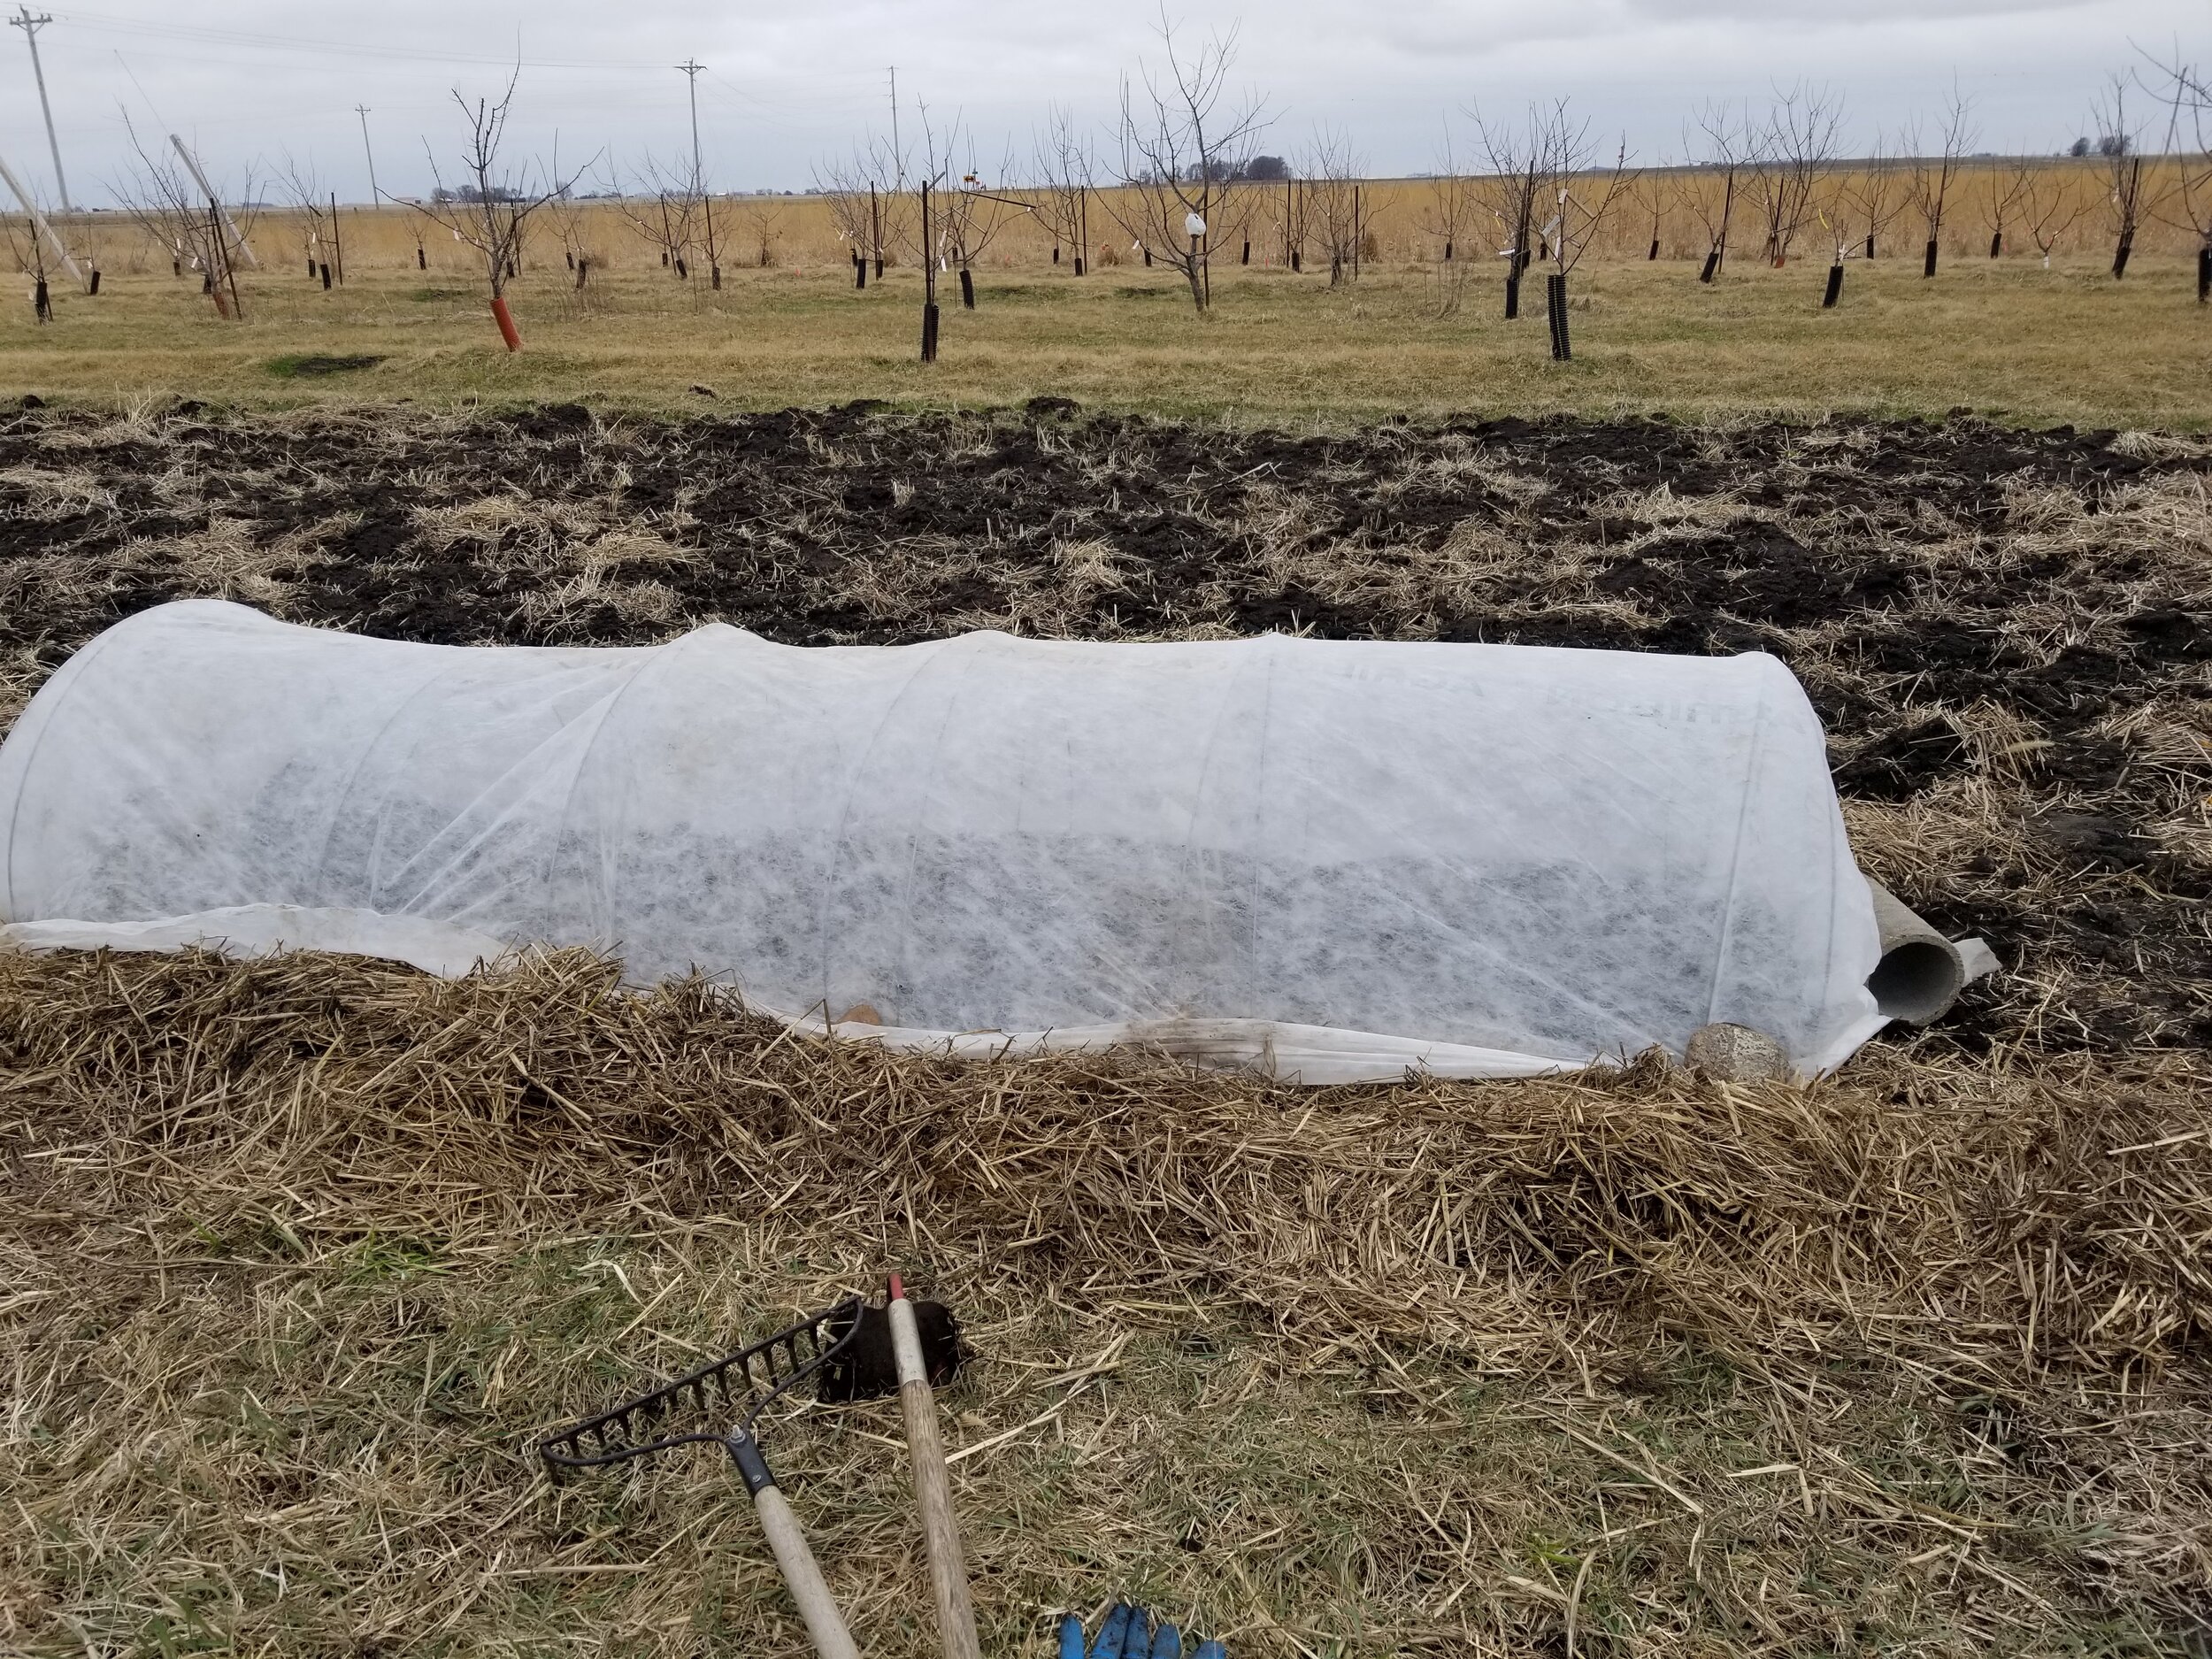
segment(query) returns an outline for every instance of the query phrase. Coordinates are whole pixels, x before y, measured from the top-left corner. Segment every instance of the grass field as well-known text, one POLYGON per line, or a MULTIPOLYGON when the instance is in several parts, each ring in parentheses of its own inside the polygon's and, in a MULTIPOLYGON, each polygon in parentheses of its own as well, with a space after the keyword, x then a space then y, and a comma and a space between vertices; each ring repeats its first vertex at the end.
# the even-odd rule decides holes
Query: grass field
MULTIPOLYGON (((1030 411, 642 415, 358 405, 236 413, 157 403, 142 385, 123 408, 0 412, 0 721, 104 625, 173 595, 221 595, 304 622, 465 644, 640 643, 720 618, 793 643, 895 642, 981 626, 1079 638, 1225 637, 1261 631, 1782 655, 1820 710, 1857 856, 1947 931, 1987 936, 2005 969, 1925 1033, 1893 1029, 1822 1085, 1717 1083, 1655 1063, 1571 1079, 1302 1091, 1133 1056, 967 1066, 800 1041, 704 986, 630 996, 595 958, 534 959, 453 983, 358 959, 0 956, 0 1651, 49 1654, 799 1655, 804 1647, 737 1485, 713 1459, 552 1488, 534 1471, 533 1436, 653 1374, 685 1370, 897 1260, 964 1312, 979 1359, 943 1402, 988 1654, 1045 1655, 1051 1612, 1132 1591, 1261 1656, 2203 1655, 2212 1637, 2212 442, 2158 434, 2029 432, 1983 421, 1324 423, 1320 433, 1030 411)), ((807 1409, 770 1429, 770 1450, 871 1656, 934 1651, 895 1408, 807 1409)))
POLYGON ((872 398, 920 408, 1001 406, 1049 394, 1102 407, 1246 423, 1323 424, 1403 415, 1665 412, 1692 419, 1845 411, 1939 418, 1958 405, 2006 422, 2198 430, 2211 421, 2212 311, 2194 304, 2193 261, 2145 254, 2118 284, 2090 257, 2046 273, 2032 261, 1953 260, 1931 281, 1910 258, 1853 264, 1839 308, 1818 309, 1825 267, 1817 260, 1777 271, 1736 265, 1710 289, 1682 262, 1590 264, 1574 277, 1573 363, 1549 362, 1538 282, 1517 323, 1501 319, 1499 272, 1486 266, 1459 290, 1432 265, 1388 264, 1333 292, 1324 278, 1256 269, 1223 279, 1210 315, 1196 317, 1172 273, 1126 264, 1077 280, 1047 267, 979 273, 979 308, 964 313, 949 291, 941 362, 918 364, 919 273, 897 270, 858 295, 842 265, 729 271, 719 295, 632 265, 600 273, 580 297, 561 268, 526 271, 511 292, 526 351, 501 350, 480 288, 458 270, 361 270, 339 291, 263 272, 245 282, 243 323, 219 322, 191 279, 113 273, 97 299, 61 289, 56 323, 37 327, 27 304, 0 312, 0 391, 119 406, 173 396, 246 407, 395 400, 447 408, 552 402, 668 411, 719 405, 761 409, 872 398), (299 359, 376 358, 366 366, 303 376, 299 359))

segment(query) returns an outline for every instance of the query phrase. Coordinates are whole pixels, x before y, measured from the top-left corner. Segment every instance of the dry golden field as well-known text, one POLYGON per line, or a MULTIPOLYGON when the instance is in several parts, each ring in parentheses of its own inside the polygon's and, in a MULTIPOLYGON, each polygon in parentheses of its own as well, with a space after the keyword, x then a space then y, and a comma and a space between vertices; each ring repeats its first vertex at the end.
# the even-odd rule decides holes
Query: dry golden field
MULTIPOLYGON (((2010 259, 2036 257, 2030 219, 2039 208, 2056 230, 2056 257, 2110 259, 2114 237, 2109 163, 2097 159, 1983 160, 1963 163, 1947 196, 1941 255, 1946 261, 1987 257, 1992 231, 2001 220, 2010 259)), ((1448 234, 1458 232, 1457 254, 1484 260, 1503 244, 1504 230, 1485 209, 1485 181, 1401 179, 1363 182, 1361 223, 1385 265, 1441 260, 1448 234)), ((1724 180, 1710 169, 1651 169, 1630 177, 1591 244, 1593 259, 1644 258, 1655 235, 1664 261, 1701 259, 1708 247, 1707 219, 1718 219, 1724 180)), ((849 257, 831 196, 821 195, 715 196, 714 210, 726 266, 789 265, 841 265, 849 257)), ((1829 216, 1863 218, 1869 204, 1882 220, 1879 252, 1919 257, 1926 232, 1910 200, 1911 164, 1895 162, 1882 169, 1840 167, 1823 175, 1791 253, 1797 262, 1827 263, 1829 216)), ((635 226, 658 220, 655 202, 590 199, 548 205, 534 223, 537 258, 558 264, 566 241, 607 268, 659 267, 657 250, 635 226)), ((472 273, 470 254, 417 208, 342 206, 340 236, 357 266, 411 267, 419 245, 433 272, 472 273)), ((1237 262, 1248 238, 1252 261, 1263 266, 1286 263, 1286 187, 1275 185, 1237 186, 1216 217, 1217 260, 1237 262)), ((2145 157, 2138 256, 2193 256, 2200 239, 2184 225, 2181 167, 2170 160, 2145 157)), ((126 212, 80 215, 65 227, 72 247, 88 248, 112 271, 142 274, 166 263, 159 247, 126 212)), ((1053 240, 1043 219, 1005 206, 993 215, 998 227, 983 265, 1009 271, 1050 265, 1053 240)), ((305 247, 309 220, 297 210, 273 205, 242 214, 257 256, 273 264, 305 247)), ((1105 271, 1142 263, 1132 237, 1114 228, 1124 192, 1093 191, 1090 226, 1093 262, 1105 271)), ((1760 261, 1760 196, 1747 168, 1739 170, 1729 258, 1740 266, 1760 261)), ((914 202, 886 195, 887 245, 911 242, 914 202)), ((1314 262, 1320 234, 1306 195, 1320 187, 1298 185, 1298 214, 1306 222, 1305 258, 1314 262)), ((1042 204, 1041 192, 1010 189, 1009 199, 1042 204)), ((13 262, 20 264, 24 231, 15 219, 13 262)))
MULTIPOLYGON (((1954 188, 1939 275, 1922 279, 1919 227, 1900 211, 1870 260, 1855 256, 1836 311, 1818 306, 1831 250, 1810 224, 1781 269, 1759 257, 1756 206, 1740 204, 1726 265, 1710 288, 1696 281, 1716 179, 1701 173, 1644 175, 1572 277, 1573 364, 1550 363, 1535 281, 1515 325, 1502 319, 1502 265, 1464 224, 1451 262, 1441 258, 1448 192, 1431 180, 1363 186, 1368 251, 1357 279, 1332 288, 1312 249, 1301 275, 1284 266, 1280 187, 1253 187, 1223 216, 1213 312, 1195 316, 1173 272, 1147 267, 1094 204, 1090 273, 1077 280, 1036 221, 1013 211, 976 263, 979 309, 964 313, 948 280, 943 358, 926 370, 918 361, 921 273, 893 251, 891 270, 857 294, 828 200, 815 196, 718 201, 724 282, 713 289, 694 249, 689 280, 678 280, 628 218, 651 204, 556 204, 535 219, 511 300, 527 349, 511 358, 499 349, 475 252, 411 208, 341 211, 343 284, 327 293, 306 274, 306 221, 274 210, 247 217, 261 267, 242 273, 243 320, 226 322, 137 226, 114 214, 80 219, 65 234, 104 269, 96 299, 58 279, 56 322, 38 326, 27 303, 0 311, 0 391, 117 404, 167 395, 259 405, 403 398, 445 407, 550 400, 669 410, 715 402, 754 409, 872 398, 929 407, 1003 404, 1049 394, 1102 406, 1265 422, 1477 412, 1668 412, 1700 419, 1742 411, 1942 415, 1961 405, 2006 421, 2197 428, 2212 413, 2203 391, 2211 316, 2195 303, 2194 240, 2165 218, 2147 222, 2124 281, 2113 280, 2099 163, 2050 162, 2034 176, 2072 223, 2047 265, 2016 225, 2002 257, 1988 257, 1990 204, 2014 180, 2005 167, 1970 167, 1954 188), (571 272, 578 253, 590 266, 581 291, 571 272), (348 369, 298 358, 367 359, 348 369)), ((2152 204, 2177 201, 2171 170, 2150 165, 2152 204)))

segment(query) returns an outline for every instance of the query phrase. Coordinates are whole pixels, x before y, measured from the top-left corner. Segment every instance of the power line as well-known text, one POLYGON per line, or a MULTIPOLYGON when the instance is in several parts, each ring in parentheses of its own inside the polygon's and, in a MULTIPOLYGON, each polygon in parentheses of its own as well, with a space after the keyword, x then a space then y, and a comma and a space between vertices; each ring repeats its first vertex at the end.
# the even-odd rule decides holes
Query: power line
POLYGON ((597 60, 525 60, 517 56, 430 50, 381 43, 368 43, 157 22, 73 10, 63 12, 62 20, 110 32, 164 39, 205 42, 242 48, 340 54, 350 58, 371 57, 426 62, 568 70, 626 69, 644 70, 658 66, 641 61, 597 60))

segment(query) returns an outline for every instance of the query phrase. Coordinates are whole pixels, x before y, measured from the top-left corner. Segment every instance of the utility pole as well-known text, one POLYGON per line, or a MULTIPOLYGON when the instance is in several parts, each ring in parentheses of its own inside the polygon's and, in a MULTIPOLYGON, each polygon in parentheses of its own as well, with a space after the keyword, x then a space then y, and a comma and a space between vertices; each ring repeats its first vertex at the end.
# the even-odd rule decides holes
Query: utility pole
POLYGON ((210 204, 211 215, 219 220, 220 227, 227 231, 232 242, 250 265, 258 268, 258 261, 227 209, 222 207, 216 191, 208 180, 198 161, 177 134, 171 134, 172 143, 210 204))
POLYGON ((18 16, 9 20, 11 26, 23 29, 28 44, 49 140, 61 205, 65 211, 74 211, 66 187, 54 124, 36 42, 37 31, 53 20, 50 14, 32 15, 25 5, 19 4, 18 16))
POLYGON ((360 119, 372 194, 372 206, 380 204, 381 196, 377 185, 366 117, 370 111, 366 106, 357 104, 356 111, 360 119))
POLYGON ((687 74, 689 88, 690 116, 694 153, 694 169, 692 183, 692 193, 695 199, 703 194, 703 173, 696 107, 696 75, 705 67, 692 58, 673 67, 687 74))
POLYGON ((4 161, 0 159, 0 179, 15 196, 36 234, 43 235, 72 277, 82 281, 83 277, 67 249, 38 207, 34 197, 4 161))
POLYGON ((896 91, 895 65, 888 67, 891 111, 894 142, 895 177, 894 190, 903 190, 903 157, 899 136, 898 99, 896 91))

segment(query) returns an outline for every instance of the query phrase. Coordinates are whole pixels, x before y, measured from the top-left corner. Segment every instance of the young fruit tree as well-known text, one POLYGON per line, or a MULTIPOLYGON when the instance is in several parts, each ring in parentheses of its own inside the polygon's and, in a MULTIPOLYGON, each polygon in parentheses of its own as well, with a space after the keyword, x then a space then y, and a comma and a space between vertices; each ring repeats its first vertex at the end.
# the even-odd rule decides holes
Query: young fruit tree
POLYGON ((871 274, 880 280, 887 265, 905 256, 919 259, 921 242, 912 214, 914 200, 910 185, 906 150, 899 142, 872 134, 847 162, 822 164, 814 170, 817 190, 829 200, 833 219, 853 258, 856 290, 866 288, 871 274))
POLYGON ((1540 244, 1548 248, 1551 269, 1547 274, 1547 312, 1554 361, 1571 361, 1568 299, 1569 278, 1596 239, 1601 226, 1624 196, 1630 176, 1625 138, 1621 139, 1609 171, 1594 170, 1597 150, 1587 139, 1588 122, 1574 123, 1563 101, 1555 107, 1555 134, 1548 146, 1553 170, 1547 182, 1552 213, 1540 233, 1540 244))
POLYGON ((1279 217, 1280 239, 1285 265, 1294 273, 1302 273, 1304 250, 1311 233, 1311 206, 1308 184, 1294 172, 1281 182, 1281 196, 1274 198, 1271 190, 1271 205, 1279 217))
POLYGON ((508 351, 520 351, 523 344, 505 300, 507 283, 519 273, 527 227, 532 218, 550 201, 567 196, 585 170, 582 166, 564 180, 555 171, 541 172, 526 165, 511 178, 500 157, 519 77, 519 65, 497 100, 480 96, 473 104, 457 88, 452 95, 470 129, 461 158, 464 180, 457 189, 447 189, 434 156, 425 141, 436 188, 429 203, 419 204, 424 212, 477 252, 483 263, 490 296, 490 309, 508 351))
POLYGON ((1755 151, 1746 122, 1735 116, 1724 104, 1708 104, 1696 119, 1697 133, 1686 133, 1686 150, 1701 150, 1703 157, 1695 173, 1685 178, 1683 195, 1704 230, 1706 247, 1698 280, 1709 286, 1724 268, 1731 226, 1740 194, 1740 175, 1755 151))
POLYGON ((563 250, 566 269, 573 274, 573 291, 580 295, 587 288, 594 260, 588 239, 586 215, 574 197, 561 197, 548 204, 547 213, 563 250))
POLYGON ((2131 76, 2117 73, 2108 78, 2106 90, 2093 102, 2093 115, 2098 133, 2094 153, 2103 161, 2107 173, 2108 219, 2116 247, 2110 273, 2116 280, 2124 279, 2146 211, 2144 160, 2139 134, 2131 125, 2126 105, 2131 76))
POLYGON ((871 205, 867 180, 852 177, 838 165, 817 163, 812 171, 812 195, 823 202, 839 242, 844 245, 854 271, 856 289, 864 289, 867 279, 867 257, 872 245, 870 235, 871 205))
POLYGON ((1879 134, 1863 165, 1852 170, 1845 175, 1844 190, 1849 204, 1864 230, 1863 258, 1872 260, 1887 233, 1909 205, 1906 177, 1879 134))
POLYGON ((1534 261, 1531 243, 1537 234, 1547 185, 1559 169, 1553 152, 1562 137, 1563 110, 1548 112, 1532 104, 1522 127, 1486 120, 1478 111, 1471 111, 1488 168, 1479 188, 1502 241, 1497 255, 1507 261, 1503 303, 1505 319, 1518 318, 1521 276, 1534 261))
POLYGON ((689 282, 695 262, 691 256, 699 238, 700 201, 692 196, 684 181, 688 171, 664 165, 649 154, 633 176, 628 189, 612 189, 618 212, 640 240, 658 252, 658 264, 678 281, 689 282))
POLYGON ((1317 129, 1311 145, 1298 157, 1297 169, 1303 183, 1309 235, 1317 235, 1329 268, 1330 286, 1336 287, 1357 272, 1362 229, 1358 193, 1363 164, 1352 150, 1348 134, 1325 127, 1317 129))
MULTIPOLYGON (((219 318, 242 320, 242 305, 235 278, 234 258, 245 245, 245 230, 224 211, 195 160, 173 139, 173 155, 157 147, 150 152, 139 140, 127 113, 125 129, 139 163, 132 176, 113 187, 127 212, 171 257, 173 275, 181 277, 188 268, 201 275, 201 289, 219 318)), ((241 197, 250 202, 257 195, 250 174, 241 197)))
POLYGON ((1233 105, 1225 102, 1229 73, 1236 57, 1236 32, 1213 35, 1187 54, 1179 46, 1175 27, 1163 12, 1157 28, 1165 59, 1164 66, 1140 65, 1142 94, 1124 76, 1118 130, 1120 189, 1100 196, 1101 204, 1149 261, 1156 256, 1185 279, 1196 311, 1202 315, 1210 306, 1212 220, 1267 122, 1263 100, 1248 95, 1233 105))
POLYGON ((1663 155, 1655 166, 1638 170, 1632 181, 1626 207, 1633 208, 1639 227, 1648 231, 1645 257, 1647 263, 1657 262, 1661 256, 1663 221, 1679 183, 1678 174, 1663 155))
POLYGON ((1478 234, 1481 208, 1472 183, 1459 164, 1450 127, 1447 121, 1432 186, 1432 195, 1420 221, 1420 230, 1432 243, 1441 289, 1440 315, 1451 316, 1458 311, 1472 262, 1466 257, 1471 247, 1471 238, 1478 234))
POLYGON ((1988 257, 1997 260, 2005 253, 2007 231, 2017 229, 2021 195, 2025 186, 2024 170, 2017 161, 1994 163, 1983 169, 1977 195, 1982 204, 1984 227, 1989 231, 1988 257))
POLYGON ((776 263, 778 244, 782 237, 783 209, 772 198, 763 196, 748 199, 741 211, 754 250, 755 263, 758 268, 765 269, 776 263))
POLYGON ((324 207, 324 194, 311 165, 302 165, 287 154, 276 170, 277 183, 301 219, 303 259, 310 281, 319 280, 325 290, 332 288, 334 279, 332 264, 336 244, 335 211, 326 220, 324 207))
POLYGON ((1971 119, 1971 101, 1955 86, 1939 120, 1937 153, 1929 154, 1917 122, 1907 130, 1906 142, 1911 158, 1909 196, 1925 232, 1923 276, 1931 279, 1936 274, 1939 255, 1939 242, 1952 192, 1959 179, 1963 160, 1978 135, 1971 119))
POLYGON ((1089 263, 1089 208, 1096 167, 1089 140, 1078 133, 1071 113, 1056 105, 1048 111, 1046 128, 1033 137, 1036 211, 1053 241, 1052 262, 1060 264, 1063 248, 1068 250, 1074 276, 1087 273, 1089 263))
MULTIPOLYGON (((924 278, 920 359, 926 365, 938 361, 941 330, 941 312, 937 296, 937 277, 950 266, 948 252, 951 234, 947 219, 946 188, 950 170, 950 142, 941 149, 926 103, 916 102, 923 139, 924 157, 917 188, 919 232, 918 253, 924 278)), ((959 127, 956 119, 951 136, 956 140, 959 127)))
POLYGON ((2098 198, 2094 189, 2082 189, 2081 171, 2085 164, 2070 159, 2055 164, 2037 158, 2024 158, 2018 164, 2019 183, 2015 209, 2015 221, 2025 230, 2039 254, 2044 270, 2050 270, 2052 254, 2073 227, 2093 211, 2098 198))
POLYGON ((1832 310, 1840 301, 1848 261, 1856 258, 1872 259, 1879 238, 1905 205, 1896 185, 1897 176, 1878 137, 1870 154, 1862 165, 1832 170, 1820 177, 1811 196, 1812 215, 1824 234, 1831 256, 1821 308, 1832 310))
MULTIPOLYGON (((957 272, 963 309, 975 310, 974 265, 1006 225, 1033 215, 1032 204, 989 187, 979 169, 970 141, 964 170, 954 187, 946 193, 944 247, 950 265, 957 272)), ((1010 174, 1013 166, 1010 152, 1001 162, 1000 177, 1010 174)), ((960 141, 956 124, 949 150, 960 141)))
POLYGON ((9 250, 18 268, 34 278, 32 296, 35 321, 42 325, 53 320, 50 274, 52 265, 58 265, 73 278, 87 283, 88 292, 97 293, 96 276, 87 280, 30 190, 4 162, 0 160, 0 178, 23 211, 26 231, 25 241, 19 245, 12 224, 8 227, 9 250))
POLYGON ((1765 256, 1773 268, 1785 266, 1795 241, 1813 211, 1814 199, 1835 157, 1843 111, 1842 100, 1824 86, 1800 83, 1776 99, 1751 160, 1750 182, 1763 219, 1765 256))
POLYGON ((2168 82, 2163 96, 2170 111, 2165 150, 2176 166, 2176 176, 2160 219, 2189 233, 2196 242, 2196 289, 2199 304, 2212 303, 2212 131, 2208 131, 2208 115, 2212 113, 2212 96, 2205 73, 2186 62, 2163 65, 2168 82))

